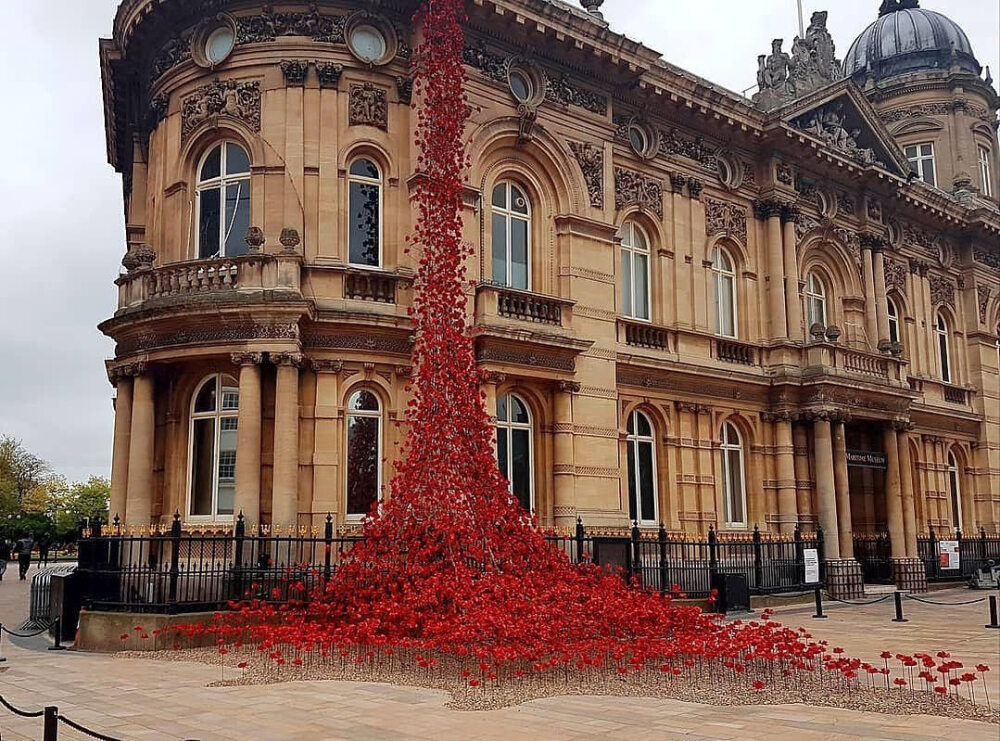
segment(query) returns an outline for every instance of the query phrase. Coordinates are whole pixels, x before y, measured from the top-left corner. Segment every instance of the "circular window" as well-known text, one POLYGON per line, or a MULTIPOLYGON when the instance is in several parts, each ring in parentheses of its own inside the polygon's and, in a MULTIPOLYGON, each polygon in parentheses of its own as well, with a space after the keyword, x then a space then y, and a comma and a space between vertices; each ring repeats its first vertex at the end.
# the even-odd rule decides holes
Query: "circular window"
POLYGON ((533 98, 534 92, 534 87, 530 78, 525 72, 519 69, 512 69, 509 75, 509 83, 511 91, 517 101, 523 103, 527 103, 533 98))
POLYGON ((743 165, 734 156, 729 153, 719 153, 716 158, 719 179, 722 185, 728 189, 734 190, 740 187, 743 181, 743 165))
POLYGON ((378 62, 385 57, 388 49, 388 43, 384 34, 378 29, 370 24, 357 25, 351 32, 349 38, 351 50, 363 61, 370 63, 378 62))
POLYGON ((233 50, 235 43, 235 36, 232 29, 228 26, 220 26, 211 32, 205 40, 204 53, 207 60, 213 65, 219 64, 225 60, 233 50))
POLYGON ((634 124, 629 127, 628 135, 629 141, 634 151, 644 157, 649 147, 649 138, 645 130, 639 125, 634 124))

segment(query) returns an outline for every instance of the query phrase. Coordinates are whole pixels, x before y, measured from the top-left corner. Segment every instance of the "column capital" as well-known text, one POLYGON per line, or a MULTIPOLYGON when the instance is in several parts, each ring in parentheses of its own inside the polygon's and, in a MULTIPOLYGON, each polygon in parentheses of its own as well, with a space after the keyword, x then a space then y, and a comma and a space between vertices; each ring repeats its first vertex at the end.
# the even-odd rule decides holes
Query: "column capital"
POLYGON ((781 209, 780 216, 783 223, 796 223, 800 215, 800 211, 799 207, 793 204, 782 204, 781 209))
POLYGON ((579 382, 568 380, 561 380, 556 383, 556 385, 559 391, 564 393, 575 394, 579 393, 581 389, 581 385, 579 382))
POLYGON ((277 366, 290 366, 299 369, 303 366, 304 358, 302 354, 298 353, 272 353, 269 360, 277 366))
POLYGON ((861 249, 866 250, 870 250, 873 252, 884 252, 889 245, 885 237, 874 232, 863 232, 857 237, 861 245, 861 249))
POLYGON ((780 218, 783 210, 787 204, 775 199, 761 199, 753 201, 753 207, 756 218, 763 220, 771 218, 780 218))
POLYGON ((343 360, 309 358, 309 365, 314 372, 319 373, 340 374, 343 370, 343 360))
POLYGON ((679 172, 671 172, 670 175, 671 186, 674 193, 682 193, 683 190, 687 182, 687 178, 679 172))
POLYGON ((484 374, 483 378, 484 382, 488 384, 499 385, 504 383, 507 379, 507 375, 503 373, 494 371, 489 371, 484 374))
POLYGON ((784 410, 780 411, 769 411, 761 412, 760 415, 761 420, 765 422, 792 422, 796 420, 797 415, 791 411, 784 410))
POLYGON ((890 422, 889 426, 899 433, 907 433, 913 431, 916 425, 907 419, 895 419, 890 422))
POLYGON ((256 365, 260 365, 263 361, 263 353, 259 352, 244 352, 240 353, 231 353, 231 363, 240 367, 256 365))
POLYGON ((810 421, 814 422, 818 421, 834 423, 845 423, 851 421, 853 417, 850 412, 840 409, 820 409, 816 410, 807 410, 801 413, 800 418, 804 421, 810 421))
POLYGON ((128 378, 132 378, 148 373, 149 365, 145 360, 112 366, 110 366, 107 370, 109 380, 113 385, 117 385, 118 381, 128 378))

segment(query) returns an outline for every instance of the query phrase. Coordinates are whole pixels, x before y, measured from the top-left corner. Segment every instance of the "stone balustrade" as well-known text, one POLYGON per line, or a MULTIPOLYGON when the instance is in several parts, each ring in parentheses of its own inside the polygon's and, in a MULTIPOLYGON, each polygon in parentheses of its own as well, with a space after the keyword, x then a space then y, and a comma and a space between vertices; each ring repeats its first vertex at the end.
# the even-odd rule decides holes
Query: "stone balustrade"
POLYGON ((574 302, 556 297, 485 283, 477 287, 476 314, 480 317, 495 317, 525 323, 547 325, 552 327, 569 328, 574 302))
POLYGON ((713 354, 716 359, 723 362, 741 365, 752 366, 757 364, 757 348, 753 345, 733 340, 721 338, 716 338, 713 343, 713 354))
POLYGON ((885 358, 857 351, 845 350, 841 355, 844 370, 851 372, 887 380, 889 376, 889 363, 885 358))
POLYGON ((348 270, 344 276, 344 298, 390 304, 397 304, 397 285, 400 277, 390 273, 369 271, 358 271, 348 270))
POLYGON ((620 329, 619 340, 630 346, 665 351, 670 351, 670 333, 668 329, 647 323, 623 319, 619 319, 619 325, 620 329))

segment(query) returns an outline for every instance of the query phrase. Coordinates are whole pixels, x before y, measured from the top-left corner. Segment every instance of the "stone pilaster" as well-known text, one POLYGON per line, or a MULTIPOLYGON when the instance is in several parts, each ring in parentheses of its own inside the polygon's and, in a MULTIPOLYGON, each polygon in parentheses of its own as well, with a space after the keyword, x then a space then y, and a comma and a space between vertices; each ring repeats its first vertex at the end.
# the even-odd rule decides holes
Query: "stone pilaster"
POLYGON ((125 523, 129 525, 149 526, 152 513, 155 421, 154 380, 143 363, 134 368, 132 411, 128 451, 128 467, 125 515, 125 523))
POLYGON ((302 364, 302 356, 294 353, 281 353, 271 355, 271 361, 277 366, 275 399, 273 479, 271 524, 280 527, 296 525, 298 513, 299 423, 299 369, 302 364))
POLYGON ((261 467, 261 428, 262 424, 261 373, 262 353, 249 353, 232 354, 232 362, 239 367, 239 402, 235 480, 234 518, 242 513, 247 524, 260 524, 261 467))

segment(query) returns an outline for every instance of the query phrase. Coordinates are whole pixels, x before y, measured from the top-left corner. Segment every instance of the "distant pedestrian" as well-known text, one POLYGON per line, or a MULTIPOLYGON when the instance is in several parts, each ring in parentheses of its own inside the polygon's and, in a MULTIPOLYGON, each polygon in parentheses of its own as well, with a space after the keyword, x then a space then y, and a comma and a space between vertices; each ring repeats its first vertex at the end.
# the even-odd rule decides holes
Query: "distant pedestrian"
POLYGON ((11 559, 11 547, 9 541, 5 538, 0 538, 0 581, 2 581, 3 576, 7 569, 8 563, 11 559))
POLYGON ((17 541, 15 548, 15 552, 18 556, 19 568, 19 579, 23 581, 26 580, 26 575, 30 567, 32 549, 34 544, 32 540, 29 536, 25 536, 17 541))
POLYGON ((43 536, 38 542, 40 565, 43 567, 48 566, 49 554, 51 547, 51 543, 47 536, 43 536))

